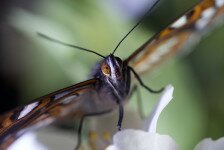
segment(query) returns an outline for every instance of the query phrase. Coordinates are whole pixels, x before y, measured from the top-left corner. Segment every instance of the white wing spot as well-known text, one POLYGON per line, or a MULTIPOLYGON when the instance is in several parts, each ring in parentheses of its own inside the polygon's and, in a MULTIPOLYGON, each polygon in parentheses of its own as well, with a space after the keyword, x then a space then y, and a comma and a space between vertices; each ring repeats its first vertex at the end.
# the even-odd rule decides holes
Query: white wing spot
POLYGON ((215 0, 215 5, 218 7, 222 7, 224 4, 224 0, 215 0))
POLYGON ((215 8, 211 7, 212 8, 209 8, 203 11, 203 12, 200 19, 196 22, 196 26, 198 30, 201 30, 202 29, 207 25, 214 14, 215 12, 215 8))
POLYGON ((187 20, 187 17, 185 16, 183 16, 180 18, 171 25, 171 27, 175 28, 179 28, 185 24, 186 24, 187 20))
POLYGON ((151 55, 148 56, 147 61, 146 63, 142 64, 140 65, 142 65, 140 69, 138 70, 143 70, 158 62, 162 56, 168 53, 172 50, 172 48, 176 43, 177 45, 178 40, 174 37, 175 38, 172 38, 168 40, 160 46, 158 47, 156 52, 151 55))
POLYGON ((56 95, 55 94, 54 100, 57 100, 61 98, 67 94, 69 93, 69 91, 67 92, 60 93, 56 95))
POLYGON ((30 104, 24 107, 22 111, 21 111, 19 116, 18 119, 20 119, 24 117, 25 116, 35 108, 38 104, 38 102, 36 102, 31 104, 30 104))
POLYGON ((151 62, 149 63, 155 63, 159 61, 162 56, 168 53, 172 50, 172 48, 177 42, 176 38, 172 38, 168 40, 164 43, 158 47, 156 53, 153 53, 150 57, 149 61, 151 62))
POLYGON ((68 104, 73 101, 74 101, 74 100, 77 96, 78 95, 73 95, 71 96, 70 96, 64 99, 62 103, 64 104, 68 104))

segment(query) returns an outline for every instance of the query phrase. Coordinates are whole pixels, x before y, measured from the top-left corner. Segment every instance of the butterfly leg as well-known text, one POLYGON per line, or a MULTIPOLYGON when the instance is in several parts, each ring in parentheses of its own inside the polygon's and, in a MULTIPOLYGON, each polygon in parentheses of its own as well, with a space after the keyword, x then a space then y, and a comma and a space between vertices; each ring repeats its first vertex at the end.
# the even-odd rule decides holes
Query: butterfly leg
POLYGON ((163 88, 159 89, 161 90, 154 90, 145 85, 138 74, 137 73, 132 67, 128 66, 128 67, 133 73, 137 80, 139 81, 140 85, 150 92, 153 93, 160 93, 165 89, 163 88))
POLYGON ((78 137, 77 144, 75 148, 75 150, 78 150, 81 144, 82 140, 81 133, 82 135, 82 129, 84 121, 85 118, 93 116, 97 116, 105 114, 110 112, 113 110, 106 110, 106 111, 91 113, 85 114, 81 117, 78 129, 78 137))
POLYGON ((123 119, 124 111, 122 103, 119 101, 117 102, 119 109, 119 116, 117 126, 118 131, 122 130, 121 129, 123 119))

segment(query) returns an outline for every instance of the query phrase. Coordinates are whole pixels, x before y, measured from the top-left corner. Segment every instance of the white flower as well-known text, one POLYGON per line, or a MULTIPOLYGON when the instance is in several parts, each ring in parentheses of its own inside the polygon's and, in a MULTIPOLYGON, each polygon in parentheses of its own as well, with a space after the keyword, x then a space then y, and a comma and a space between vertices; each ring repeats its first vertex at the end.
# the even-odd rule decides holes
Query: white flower
POLYGON ((40 143, 39 142, 37 139, 36 133, 32 132, 29 132, 25 134, 20 138, 18 139, 11 145, 10 146, 8 149, 9 150, 32 150, 30 149, 35 150, 48 150, 45 146, 40 143))
POLYGON ((148 126, 148 131, 136 130, 132 130, 130 129, 121 131, 114 135, 113 140, 114 145, 109 146, 106 150, 179 150, 178 146, 174 140, 170 136, 166 135, 161 135, 157 133, 156 132, 157 121, 161 112, 172 99, 173 90, 174 90, 173 86, 169 85, 165 89, 161 96, 159 101, 156 106, 153 110, 148 121, 149 127, 148 126))
POLYGON ((194 149, 195 150, 223 150, 224 148, 224 137, 221 138, 217 140, 213 140, 210 138, 205 139, 198 143, 194 149))

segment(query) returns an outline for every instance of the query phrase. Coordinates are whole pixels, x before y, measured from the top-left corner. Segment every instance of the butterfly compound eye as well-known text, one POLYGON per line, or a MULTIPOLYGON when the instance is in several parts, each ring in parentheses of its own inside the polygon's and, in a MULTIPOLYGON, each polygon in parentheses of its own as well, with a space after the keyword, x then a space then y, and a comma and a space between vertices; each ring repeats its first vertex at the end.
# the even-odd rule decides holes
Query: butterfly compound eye
POLYGON ((103 63, 101 66, 101 69, 104 75, 109 76, 110 76, 111 72, 109 65, 107 63, 103 63))

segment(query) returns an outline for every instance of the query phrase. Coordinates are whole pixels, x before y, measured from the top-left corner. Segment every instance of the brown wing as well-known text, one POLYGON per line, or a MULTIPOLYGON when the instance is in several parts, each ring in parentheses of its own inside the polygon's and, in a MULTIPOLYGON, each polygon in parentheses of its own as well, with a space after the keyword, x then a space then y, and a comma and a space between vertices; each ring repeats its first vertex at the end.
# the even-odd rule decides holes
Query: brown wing
POLYGON ((182 16, 174 22, 169 26, 160 32, 150 39, 133 53, 133 54, 129 56, 126 60, 129 64, 131 66, 140 74, 141 74, 147 71, 152 71, 153 68, 178 52, 183 51, 181 52, 186 52, 186 48, 189 48, 189 44, 193 44, 193 43, 198 41, 203 34, 223 20, 224 14, 224 0, 202 0, 202 1, 182 16))
MULTIPOLYGON (((76 116, 80 116, 86 113, 91 113, 89 112, 98 110, 92 110, 88 107, 88 103, 94 103, 95 100, 92 93, 96 93, 95 88, 98 81, 97 79, 91 79, 72 86, 58 91, 42 97, 24 106, 15 109, 1 116, 0 117, 0 150, 5 149, 15 140, 30 128, 38 128, 49 124, 57 120, 67 117, 76 116)), ((90 106, 94 109, 94 105, 90 106)))

